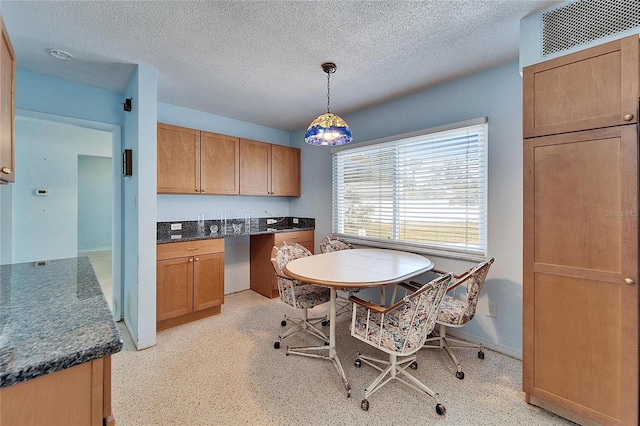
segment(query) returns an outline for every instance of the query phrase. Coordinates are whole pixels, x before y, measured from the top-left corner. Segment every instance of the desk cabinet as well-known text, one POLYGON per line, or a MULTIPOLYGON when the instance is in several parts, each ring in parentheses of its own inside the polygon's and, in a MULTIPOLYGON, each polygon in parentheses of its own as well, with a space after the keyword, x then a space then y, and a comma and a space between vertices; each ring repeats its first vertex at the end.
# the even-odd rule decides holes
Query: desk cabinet
POLYGON ((300 196, 300 149, 245 139, 240 139, 240 194, 245 195, 270 196, 300 196))
POLYGON ((166 243, 157 245, 157 284, 156 311, 157 329, 163 329, 218 313, 224 301, 224 239, 213 239, 188 242, 166 243))
POLYGON ((523 388, 527 401, 557 413, 579 423, 618 424, 638 424, 638 131, 636 123, 638 100, 638 35, 524 68, 524 119, 525 137, 524 143, 523 274, 523 388), (570 110, 558 111, 557 105, 563 105, 570 110))
POLYGON ((7 183, 14 182, 15 178, 14 132, 14 96, 15 62, 15 55, 7 32, 1 17, 0 18, 0 27, 2 39, 2 43, 0 43, 0 183, 7 183))
POLYGON ((285 242, 289 244, 297 243, 303 246, 313 253, 314 251, 314 230, 304 230, 271 234, 255 235, 250 237, 250 288, 255 291, 267 297, 272 298, 279 297, 279 292, 276 277, 271 261, 271 253, 273 246, 285 242))

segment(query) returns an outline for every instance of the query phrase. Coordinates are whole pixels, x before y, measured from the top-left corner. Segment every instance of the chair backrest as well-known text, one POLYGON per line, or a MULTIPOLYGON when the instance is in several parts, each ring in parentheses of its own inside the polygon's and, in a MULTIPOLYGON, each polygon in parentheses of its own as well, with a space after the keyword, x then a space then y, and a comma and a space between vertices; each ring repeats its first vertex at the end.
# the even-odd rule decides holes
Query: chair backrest
POLYGON ((464 313, 460 319, 460 324, 463 324, 471 320, 475 314, 480 292, 482 288, 491 265, 494 261, 494 257, 490 257, 477 265, 461 276, 455 284, 457 285, 466 282, 466 289, 464 313))
POLYGON ((341 240, 337 237, 331 238, 331 236, 327 236, 320 242, 320 249, 322 253, 332 252, 340 250, 353 249, 353 246, 349 243, 341 240))
POLYGON ((284 274, 284 266, 289 262, 295 259, 313 255, 310 251, 303 246, 297 243, 290 245, 283 241, 280 246, 273 246, 271 254, 271 261, 275 271, 278 276, 287 279, 292 279, 284 274))
POLYGON ((398 307, 399 311, 398 317, 400 329, 408 331, 401 352, 405 352, 408 348, 414 351, 422 346, 435 326, 438 315, 440 311, 440 306, 443 300, 450 282, 453 276, 450 272, 437 278, 424 285, 415 292, 404 298, 402 305, 398 307))

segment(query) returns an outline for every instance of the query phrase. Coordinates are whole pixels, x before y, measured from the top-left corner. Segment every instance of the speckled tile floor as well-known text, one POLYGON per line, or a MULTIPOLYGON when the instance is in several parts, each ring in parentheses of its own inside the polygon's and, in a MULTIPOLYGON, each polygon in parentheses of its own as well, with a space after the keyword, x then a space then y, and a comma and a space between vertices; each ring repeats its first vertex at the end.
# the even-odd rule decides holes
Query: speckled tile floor
POLYGON ((97 277, 106 299, 111 309, 113 309, 112 277, 112 272, 111 268, 112 262, 111 258, 112 254, 111 250, 100 250, 98 251, 92 251, 78 252, 78 256, 85 256, 89 257, 97 277))
MULTIPOLYGON (((436 415, 434 402, 399 382, 390 383, 370 397, 370 409, 367 413, 359 408, 366 387, 379 372, 365 365, 356 369, 354 362, 357 351, 379 357, 380 352, 351 337, 349 331, 350 315, 338 316, 337 331, 338 353, 353 390, 349 399, 332 364, 327 361, 285 354, 284 349, 274 350, 273 343, 282 329, 279 324, 283 314, 297 313, 278 299, 270 300, 249 290, 225 296, 222 314, 157 333, 157 346, 136 352, 123 324, 118 323, 126 343, 123 350, 112 357, 113 379, 113 411, 118 425, 397 425, 435 424, 442 425, 569 425, 574 423, 526 403, 521 388, 521 361, 486 349, 486 360, 478 359, 475 351, 458 351, 466 376, 464 380, 455 379, 453 366, 442 351, 423 350, 418 353, 419 369, 411 372, 440 394, 441 402, 448 408, 445 416, 436 415)), ((312 336, 299 333, 284 341, 291 346, 318 343, 312 336)), ((324 315, 329 306, 314 308, 312 313, 324 315)))

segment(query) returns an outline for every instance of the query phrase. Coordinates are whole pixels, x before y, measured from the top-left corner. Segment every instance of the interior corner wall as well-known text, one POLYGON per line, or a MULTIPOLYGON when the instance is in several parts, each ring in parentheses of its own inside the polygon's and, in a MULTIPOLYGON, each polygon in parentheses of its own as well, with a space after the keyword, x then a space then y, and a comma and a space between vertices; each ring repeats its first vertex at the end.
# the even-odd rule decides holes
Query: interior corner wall
POLYGON ((156 344, 156 222, 157 218, 156 179, 157 146, 156 142, 157 114, 157 70, 140 65, 136 68, 123 97, 133 99, 131 112, 124 112, 124 148, 132 149, 133 161, 133 176, 123 178, 123 228, 124 314, 125 322, 138 349, 143 349, 156 344))
MULTIPOLYGON (((517 61, 487 70, 373 107, 343 117, 350 126, 354 136, 354 146, 361 142, 486 116, 489 122, 488 175, 488 255, 496 258, 480 297, 476 317, 459 331, 459 335, 480 342, 493 349, 521 359, 522 351, 522 84, 517 61), (497 318, 487 317, 489 302, 497 304, 497 318)), ((332 201, 331 157, 329 148, 304 144, 304 128, 291 133, 290 145, 302 148, 302 196, 290 202, 290 215, 316 217, 316 242, 332 232, 332 201)), ((474 264, 466 261, 429 256, 438 268, 461 273, 474 264)))

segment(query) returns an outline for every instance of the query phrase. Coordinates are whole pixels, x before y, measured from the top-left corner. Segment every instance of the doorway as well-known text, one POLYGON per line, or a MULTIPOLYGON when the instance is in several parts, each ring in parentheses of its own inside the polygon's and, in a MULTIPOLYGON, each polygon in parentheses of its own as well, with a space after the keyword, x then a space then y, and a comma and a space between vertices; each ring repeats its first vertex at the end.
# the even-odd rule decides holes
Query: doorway
POLYGON ((115 319, 122 319, 121 250, 121 169, 120 159, 121 135, 120 126, 28 111, 17 110, 15 122, 15 155, 17 178, 12 187, 12 263, 68 258, 87 254, 92 262, 115 319))

